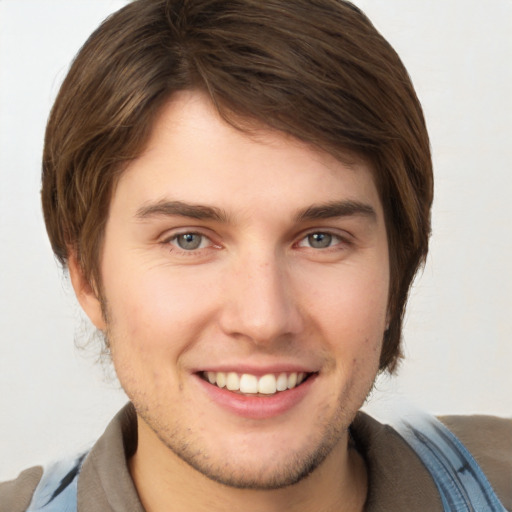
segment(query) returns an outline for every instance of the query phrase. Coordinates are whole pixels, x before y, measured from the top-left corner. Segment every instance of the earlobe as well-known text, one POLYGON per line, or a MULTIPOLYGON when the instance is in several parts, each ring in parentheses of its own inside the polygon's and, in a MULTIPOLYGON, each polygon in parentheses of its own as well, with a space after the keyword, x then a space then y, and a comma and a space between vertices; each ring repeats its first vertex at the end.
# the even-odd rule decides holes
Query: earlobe
POLYGON ((70 252, 68 260, 68 266, 71 282, 76 296, 82 308, 96 328, 102 331, 106 331, 106 326, 102 310, 101 302, 98 296, 98 293, 88 280, 84 276, 83 271, 74 252, 70 252))

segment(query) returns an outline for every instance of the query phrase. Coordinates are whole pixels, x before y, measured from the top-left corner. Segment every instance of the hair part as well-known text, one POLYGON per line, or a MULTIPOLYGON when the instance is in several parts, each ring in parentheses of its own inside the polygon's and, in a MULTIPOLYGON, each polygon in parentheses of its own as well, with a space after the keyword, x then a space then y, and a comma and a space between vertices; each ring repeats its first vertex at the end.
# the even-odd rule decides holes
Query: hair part
POLYGON ((358 8, 345 0, 183 0, 135 0, 105 20, 80 49, 61 88, 48 121, 43 159, 42 186, 43 213, 52 247, 63 267, 72 251, 78 260, 85 277, 101 292, 100 260, 104 232, 114 187, 127 164, 142 153, 159 110, 177 90, 197 89, 207 93, 225 121, 244 131, 254 122, 284 132, 342 159, 350 152, 365 158, 371 165, 384 210, 390 250, 389 327, 385 334, 379 367, 393 372, 401 356, 400 345, 404 311, 411 282, 428 251, 433 182, 429 141, 422 110, 406 70, 395 51, 358 8))

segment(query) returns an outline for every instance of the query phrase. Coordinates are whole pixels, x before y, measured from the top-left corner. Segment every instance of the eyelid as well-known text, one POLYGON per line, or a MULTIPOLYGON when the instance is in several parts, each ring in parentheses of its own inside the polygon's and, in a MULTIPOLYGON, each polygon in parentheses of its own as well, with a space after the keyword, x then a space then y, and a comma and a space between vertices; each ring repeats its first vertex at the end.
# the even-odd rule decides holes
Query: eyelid
POLYGON ((330 233, 317 231, 312 233, 307 234, 298 241, 297 244, 298 247, 302 248, 325 251, 326 250, 335 248, 344 241, 338 236, 330 233), (309 241, 309 237, 315 234, 322 234, 330 236, 331 238, 330 242, 333 242, 326 247, 313 247, 309 241))
POLYGON ((180 250, 187 252, 192 252, 200 250, 205 248, 211 245, 211 240, 206 236, 200 233, 187 232, 185 233, 177 234, 170 239, 169 243, 176 246, 180 250), (193 248, 187 249, 180 247, 179 243, 181 237, 185 237, 187 235, 191 235, 195 237, 199 238, 199 246, 193 248))
POLYGON ((334 238, 338 238, 339 242, 333 246, 328 248, 332 248, 340 243, 347 244, 347 245, 352 243, 353 236, 349 232, 333 228, 312 228, 314 229, 309 229, 303 232, 297 237, 297 242, 293 245, 299 245, 303 241, 309 236, 315 234, 324 234, 332 236, 334 238))
POLYGON ((164 246, 170 246, 173 252, 177 252, 190 255, 199 253, 201 251, 206 250, 212 247, 217 248, 221 248, 220 244, 216 242, 211 234, 206 234, 204 229, 195 227, 181 227, 166 231, 164 235, 160 238, 159 243, 164 246), (180 247, 176 244, 171 242, 180 236, 190 234, 199 236, 210 241, 206 247, 200 247, 196 249, 187 250, 180 247))
POLYGON ((160 242, 167 242, 181 235, 192 234, 202 236, 211 240, 212 238, 212 234, 210 234, 210 230, 207 230, 201 227, 191 226, 185 226, 183 227, 179 227, 167 229, 158 237, 160 242))

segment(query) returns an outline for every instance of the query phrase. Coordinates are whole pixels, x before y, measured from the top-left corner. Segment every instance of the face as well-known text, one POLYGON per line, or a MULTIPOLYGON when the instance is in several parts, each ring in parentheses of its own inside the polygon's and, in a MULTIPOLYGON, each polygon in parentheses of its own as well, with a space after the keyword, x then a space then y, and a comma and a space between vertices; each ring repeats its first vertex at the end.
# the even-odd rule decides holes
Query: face
POLYGON ((262 129, 247 135, 223 122, 207 99, 198 93, 186 92, 175 95, 160 114, 145 152, 124 171, 113 196, 105 234, 101 270, 106 321, 97 300, 81 301, 96 326, 107 331, 114 364, 121 384, 137 409, 140 426, 171 458, 180 459, 210 478, 236 487, 274 488, 294 483, 346 447, 348 426, 367 395, 377 372, 386 317, 389 280, 388 246, 382 208, 370 169, 360 160, 343 163, 280 132, 262 129))

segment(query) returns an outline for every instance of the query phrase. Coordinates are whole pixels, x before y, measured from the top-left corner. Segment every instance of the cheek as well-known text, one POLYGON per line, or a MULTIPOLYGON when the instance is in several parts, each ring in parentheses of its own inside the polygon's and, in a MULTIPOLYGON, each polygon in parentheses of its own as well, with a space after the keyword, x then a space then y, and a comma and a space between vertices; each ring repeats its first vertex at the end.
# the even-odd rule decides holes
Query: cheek
POLYGON ((366 272, 362 270, 350 269, 335 275, 331 274, 322 279, 316 279, 305 284, 310 298, 308 306, 309 311, 314 311, 319 323, 334 334, 340 339, 344 339, 346 343, 367 344, 374 342, 380 343, 385 329, 386 322, 389 280, 386 272, 366 272))
POLYGON ((138 357, 148 359, 155 354, 159 357, 177 357, 199 333, 213 313, 212 304, 220 303, 205 287, 204 279, 192 273, 178 272, 165 267, 144 269, 140 265, 137 270, 119 267, 110 274, 110 278, 104 286, 109 308, 111 336, 123 339, 123 348, 138 353, 138 357))

